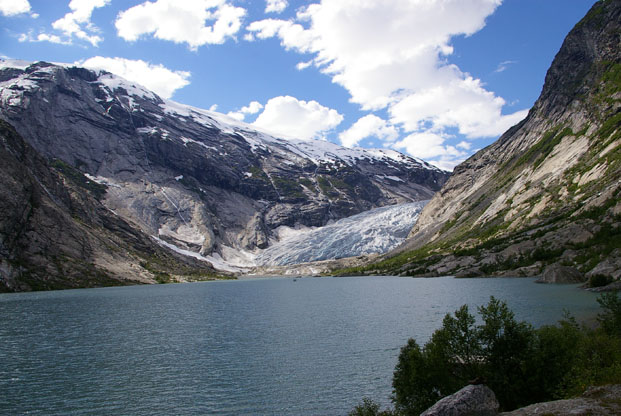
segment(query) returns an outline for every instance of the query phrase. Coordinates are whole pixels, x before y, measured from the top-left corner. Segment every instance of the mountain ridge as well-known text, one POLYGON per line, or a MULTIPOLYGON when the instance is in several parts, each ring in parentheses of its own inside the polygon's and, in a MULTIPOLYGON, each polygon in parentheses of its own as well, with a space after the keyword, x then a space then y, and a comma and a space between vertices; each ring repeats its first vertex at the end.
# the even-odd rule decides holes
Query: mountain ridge
POLYGON ((48 163, 58 161, 84 176, 88 182, 103 186, 101 204, 162 246, 213 264, 237 267, 252 265, 257 252, 268 247, 278 236, 275 231, 282 227, 316 227, 377 207, 429 199, 448 177, 448 173, 419 160, 385 149, 349 149, 324 141, 284 140, 220 114, 162 99, 146 89, 109 73, 67 65, 3 60, 0 64, 0 117, 13 125, 17 131, 48 163))
POLYGON ((621 272, 621 249, 619 243, 621 168, 619 161, 621 138, 621 62, 619 50, 620 41, 621 3, 617 1, 599 1, 569 33, 549 69, 541 95, 525 119, 510 129, 495 142, 456 167, 452 176, 424 209, 405 244, 396 251, 383 257, 384 261, 368 267, 366 272, 373 271, 417 275, 438 275, 455 274, 461 276, 502 275, 539 275, 552 265, 571 266, 590 276, 603 273, 619 279, 621 272))

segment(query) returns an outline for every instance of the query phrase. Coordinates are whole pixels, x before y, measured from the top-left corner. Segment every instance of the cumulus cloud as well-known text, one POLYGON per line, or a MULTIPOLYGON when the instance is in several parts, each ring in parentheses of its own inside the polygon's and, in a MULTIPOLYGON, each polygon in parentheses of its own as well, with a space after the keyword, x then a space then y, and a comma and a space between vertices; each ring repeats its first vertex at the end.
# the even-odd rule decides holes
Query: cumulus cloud
MULTIPOLYGON (((72 11, 68 13, 63 17, 52 23, 52 27, 57 30, 62 32, 66 37, 70 39, 74 36, 79 39, 87 41, 93 46, 97 46, 103 39, 99 34, 99 29, 90 22, 94 9, 103 7, 109 4, 111 0, 71 0, 69 7, 72 11)), ((50 35, 50 41, 52 41, 54 35, 50 35)))
POLYGON ((445 137, 440 135, 429 132, 423 132, 421 133, 414 133, 395 143, 394 148, 404 151, 414 156, 422 158, 443 169, 452 170, 455 166, 463 161, 469 155, 462 149, 468 145, 464 142, 460 143, 457 147, 445 144, 445 137))
POLYGON ((243 106, 240 110, 228 113, 227 115, 240 121, 244 120, 246 115, 251 114, 255 114, 259 112, 263 107, 263 105, 257 101, 253 101, 247 106, 243 106))
POLYGON ((305 101, 289 96, 280 96, 269 99, 265 106, 264 110, 253 124, 284 138, 310 139, 315 138, 321 138, 323 134, 339 125, 343 121, 343 116, 333 109, 328 108, 321 105, 315 101, 305 101))
MULTIPOLYGON (((390 116, 390 122, 409 134, 407 142, 412 144, 423 132, 442 139, 443 143, 452 137, 448 132, 456 131, 471 139, 498 135, 525 115, 526 110, 507 115, 501 113, 506 101, 485 89, 483 83, 446 61, 453 52, 451 39, 456 36, 471 35, 485 27, 485 20, 500 4, 503 0, 385 0, 381 1, 337 0, 323 0, 299 10, 294 20, 268 19, 252 22, 246 27, 249 39, 278 38, 285 49, 313 55, 312 64, 349 92, 351 101, 370 111, 387 109, 390 116)), ((449 157, 459 158, 456 148, 438 144, 434 149, 441 150, 449 157)), ((420 157, 421 146, 403 144, 403 148, 420 157)), ((303 69, 309 62, 299 65, 303 69)))
POLYGON ((40 33, 36 36, 32 30, 27 33, 21 34, 18 38, 18 42, 47 42, 59 44, 71 44, 70 39, 64 39, 57 35, 44 33, 40 33))
POLYGON ((0 13, 5 16, 15 16, 20 14, 29 13, 31 9, 31 5, 30 5, 28 0, 0 0, 0 13))
POLYGON ((235 35, 241 27, 242 20, 246 13, 244 8, 232 6, 227 0, 158 0, 154 2, 148 1, 119 13, 115 23, 118 35, 128 41, 135 41, 144 35, 152 35, 158 39, 171 41, 177 43, 186 43, 190 49, 195 50, 200 46, 207 44, 223 44, 226 39, 235 35))
POLYGON ((342 145, 348 147, 352 147, 356 145, 362 140, 369 137, 375 137, 381 140, 389 143, 395 141, 398 137, 399 134, 394 126, 389 125, 386 121, 372 114, 369 114, 359 119, 347 130, 341 133, 339 137, 342 145))
POLYGON ((140 60, 131 60, 117 57, 113 58, 95 56, 84 61, 76 62, 76 64, 93 69, 102 69, 120 76, 128 80, 139 84, 153 91, 164 98, 170 98, 176 90, 181 88, 189 84, 190 72, 184 71, 174 71, 167 68, 162 65, 156 65, 140 60))
POLYGON ((266 0, 266 6, 265 13, 271 13, 269 12, 280 13, 282 12, 287 8, 288 4, 287 0, 266 0))

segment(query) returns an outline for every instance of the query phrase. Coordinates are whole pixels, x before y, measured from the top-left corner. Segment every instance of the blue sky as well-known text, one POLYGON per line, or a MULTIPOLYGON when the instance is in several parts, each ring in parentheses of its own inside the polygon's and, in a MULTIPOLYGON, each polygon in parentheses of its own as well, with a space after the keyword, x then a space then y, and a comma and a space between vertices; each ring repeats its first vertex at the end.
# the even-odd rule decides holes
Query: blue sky
POLYGON ((179 102, 224 113, 285 137, 328 140, 347 146, 390 148, 419 157, 448 170, 498 137, 503 131, 523 118, 540 93, 546 71, 568 32, 592 6, 593 0, 153 0, 0 0, 0 55, 8 58, 74 63, 107 69, 179 102))

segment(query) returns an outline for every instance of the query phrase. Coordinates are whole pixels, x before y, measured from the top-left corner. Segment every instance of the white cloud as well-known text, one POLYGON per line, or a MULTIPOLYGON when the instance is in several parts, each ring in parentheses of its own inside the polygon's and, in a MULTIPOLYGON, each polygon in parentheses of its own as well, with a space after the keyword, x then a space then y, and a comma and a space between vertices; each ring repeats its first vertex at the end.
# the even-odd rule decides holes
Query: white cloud
POLYGON ((302 62, 298 62, 300 63, 296 64, 296 69, 300 71, 301 71, 309 67, 313 64, 313 61, 311 59, 310 61, 302 62))
POLYGON ((443 169, 450 170, 465 159, 467 155, 465 151, 457 149, 456 146, 446 145, 444 136, 428 132, 414 133, 409 135, 394 145, 395 148, 402 150, 413 156, 424 159, 443 169))
POLYGON ((60 36, 51 34, 41 33, 35 36, 32 30, 27 33, 21 34, 18 38, 18 42, 47 42, 61 44, 71 44, 71 40, 61 38, 60 36))
MULTIPOLYGON (((385 0, 381 1, 339 0, 323 0, 299 10, 295 20, 267 19, 253 22, 247 26, 247 37, 252 39, 279 38, 284 49, 315 55, 312 60, 298 65, 298 70, 312 64, 349 92, 352 101, 366 110, 388 109, 390 123, 409 133, 421 134, 426 132, 441 138, 443 143, 449 138, 448 131, 457 131, 470 139, 496 136, 526 115, 526 110, 507 115, 501 113, 506 101, 485 88, 483 84, 447 61, 447 57, 454 52, 450 42, 453 37, 473 34, 485 27, 485 19, 494 12, 503 0, 385 0)), ((442 144, 434 148, 455 159, 456 148, 442 144)), ((348 142, 356 142, 357 135, 350 139, 345 136, 348 142)), ((404 145, 405 150, 418 148, 404 145)))
POLYGON ((509 66, 514 64, 518 62, 516 61, 508 60, 500 63, 498 65, 494 72, 497 73, 504 72, 509 66))
MULTIPOLYGON (((59 19, 52 23, 53 28, 60 31, 70 39, 74 36, 87 42, 96 47, 103 39, 98 33, 100 33, 99 29, 90 21, 94 9, 103 7, 109 4, 110 0, 71 0, 69 7, 72 11, 66 14, 63 18, 59 19)), ((55 35, 48 35, 52 39, 55 35)))
POLYGON ((31 5, 30 5, 28 0, 0 0, 0 13, 5 16, 15 16, 20 14, 29 13, 31 9, 31 5))
POLYGON ((459 132, 469 138, 488 137, 496 136, 501 134, 518 121, 525 117, 527 110, 517 112, 510 115, 502 115, 501 110, 506 101, 481 87, 481 82, 468 76, 464 78, 457 78, 446 84, 419 90, 408 95, 390 107, 391 122, 402 124, 406 131, 418 131, 425 130, 424 126, 430 126, 433 131, 442 131, 448 128, 457 128, 459 132))
POLYGON ((269 99, 266 104, 264 110, 253 124, 257 126, 265 129, 285 138, 291 138, 306 139, 319 138, 326 132, 334 128, 342 122, 343 116, 333 109, 328 108, 321 105, 315 101, 305 101, 289 96, 280 96, 269 99))
POLYGON ((131 60, 117 57, 111 58, 96 56, 83 61, 75 63, 85 67, 95 69, 102 69, 120 76, 128 80, 139 84, 153 91, 164 98, 170 98, 176 90, 181 88, 189 84, 190 72, 184 71, 174 71, 167 68, 162 65, 156 65, 140 60, 131 60))
POLYGON ((359 119, 347 130, 341 133, 339 137, 342 145, 348 147, 352 147, 356 145, 362 140, 368 137, 376 137, 381 140, 389 143, 395 141, 398 137, 398 133, 395 127, 390 125, 384 120, 372 114, 369 114, 359 119))
POLYGON ((240 29, 242 20, 246 13, 245 9, 231 5, 225 0, 158 0, 154 2, 148 1, 119 13, 115 24, 119 36, 128 41, 136 41, 142 36, 151 34, 158 39, 172 41, 176 43, 187 43, 191 50, 195 50, 200 46, 207 44, 221 44, 228 38, 234 36, 240 29), (211 25, 205 24, 212 21, 211 25))
POLYGON ((266 0, 266 6, 265 13, 271 13, 269 12, 280 13, 282 12, 287 8, 288 4, 287 0, 266 0))
POLYGON ((243 106, 240 110, 228 113, 227 115, 240 121, 244 120, 246 115, 251 114, 255 114, 259 112, 263 107, 263 105, 257 101, 253 101, 247 106, 243 106))

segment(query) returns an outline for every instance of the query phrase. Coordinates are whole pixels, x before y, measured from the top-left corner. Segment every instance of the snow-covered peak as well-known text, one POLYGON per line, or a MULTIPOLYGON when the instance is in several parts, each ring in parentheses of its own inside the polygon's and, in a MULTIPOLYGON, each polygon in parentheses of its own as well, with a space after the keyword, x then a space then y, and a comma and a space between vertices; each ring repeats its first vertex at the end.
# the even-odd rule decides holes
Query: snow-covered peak
MULTIPOLYGON (((252 151, 269 151, 276 152, 296 163, 302 158, 317 164, 355 165, 363 161, 373 164, 378 161, 391 165, 395 163, 406 166, 428 169, 437 171, 441 170, 419 159, 404 155, 394 150, 384 149, 347 148, 325 140, 310 140, 288 139, 277 136, 265 129, 238 120, 221 113, 199 108, 160 98, 157 94, 138 84, 104 70, 85 68, 94 74, 96 82, 108 97, 102 101, 111 101, 121 98, 124 105, 128 105, 131 112, 141 108, 140 99, 148 101, 160 108, 162 113, 154 115, 159 119, 163 116, 173 117, 215 128, 225 133, 239 135, 248 143, 252 151)), ((67 69, 77 66, 73 64, 37 62, 36 63, 20 60, 0 59, 0 68, 16 68, 26 72, 10 80, 1 83, 0 87, 8 87, 8 91, 0 91, 0 99, 11 105, 18 105, 22 102, 21 91, 37 88, 37 78, 42 72, 52 74, 62 68, 67 69), (38 65, 35 72, 27 70, 34 65, 38 65)))
POLYGON ((0 58, 0 69, 9 68, 14 68, 24 70, 29 67, 33 63, 29 61, 28 61, 13 59, 0 58))
POLYGON ((124 89, 129 97, 135 96, 150 100, 160 100, 158 96, 155 93, 140 85, 127 80, 121 77, 106 71, 100 70, 98 73, 98 77, 97 81, 108 88, 112 92, 116 91, 120 89, 124 89))

